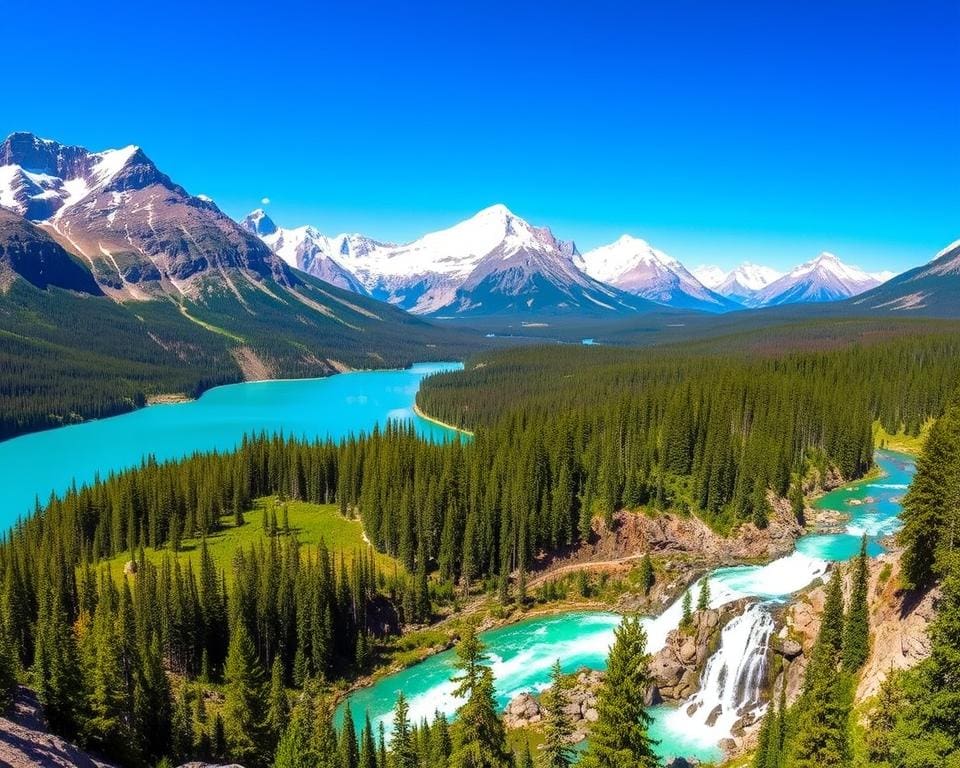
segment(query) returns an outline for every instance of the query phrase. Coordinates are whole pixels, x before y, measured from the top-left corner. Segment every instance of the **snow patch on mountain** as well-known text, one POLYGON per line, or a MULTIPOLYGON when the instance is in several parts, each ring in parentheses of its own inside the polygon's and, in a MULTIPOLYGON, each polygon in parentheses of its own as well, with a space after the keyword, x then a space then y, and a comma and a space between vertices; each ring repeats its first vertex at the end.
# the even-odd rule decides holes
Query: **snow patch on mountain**
POLYGON ((581 267, 592 277, 635 295, 669 306, 712 311, 721 311, 735 308, 734 304, 708 288, 679 261, 641 239, 628 235, 623 235, 615 242, 587 252, 579 260, 581 267))
POLYGON ((858 267, 845 264, 835 255, 829 252, 823 252, 814 259, 802 264, 745 299, 744 304, 751 307, 770 306, 795 303, 835 301, 857 295, 877 286, 881 281, 858 267))
POLYGON ((708 265, 702 264, 692 270, 692 274, 704 285, 712 290, 716 290, 726 277, 727 273, 720 267, 713 265, 708 265))
POLYGON ((76 147, 67 147, 26 134, 12 134, 0 147, 0 204, 35 222, 44 221, 61 215, 67 209, 78 204, 92 194, 103 190, 123 171, 140 150, 132 145, 123 148, 91 153, 76 147))

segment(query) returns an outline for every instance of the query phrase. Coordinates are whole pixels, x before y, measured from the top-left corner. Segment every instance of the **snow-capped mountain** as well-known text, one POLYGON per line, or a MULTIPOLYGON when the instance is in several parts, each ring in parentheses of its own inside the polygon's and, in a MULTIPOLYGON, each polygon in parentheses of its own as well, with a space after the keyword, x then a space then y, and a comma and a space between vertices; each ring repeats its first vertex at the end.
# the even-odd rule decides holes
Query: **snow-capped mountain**
MULTIPOLYGON (((290 231, 282 228, 261 236, 287 262, 316 275, 319 264, 332 262, 351 275, 365 292, 417 314, 445 316, 581 311, 590 315, 629 312, 652 308, 648 303, 588 276, 578 265, 580 256, 573 243, 555 238, 548 228, 534 227, 501 205, 494 205, 449 228, 425 235, 410 243, 399 245, 386 244, 358 235, 341 235, 331 239, 308 227, 290 231), (309 242, 325 260, 310 262, 296 251, 297 243, 309 242)), ((264 226, 263 217, 250 214, 250 227, 264 226)))
POLYGON ((714 290, 723 282, 727 274, 723 269, 715 265, 699 265, 690 271, 704 286, 714 290))
MULTIPOLYGON (((536 254, 550 257, 546 261, 573 271, 563 279, 582 284, 585 278, 571 263, 577 251, 573 244, 555 239, 548 229, 534 227, 508 210, 505 205, 489 206, 470 218, 446 229, 430 233, 410 243, 397 246, 385 246, 351 254, 344 262, 373 295, 419 314, 479 312, 478 302, 457 291, 466 286, 467 293, 480 287, 481 278, 497 271, 496 267, 509 270, 508 260, 520 254, 536 254)), ((514 264, 514 274, 495 291, 515 296, 522 286, 514 264)), ((604 294, 604 287, 590 286, 600 294, 604 294)), ((533 300, 531 309, 539 302, 533 300)))
POLYGON ((745 262, 730 272, 717 288, 718 292, 736 301, 743 303, 756 293, 782 277, 782 273, 766 266, 745 262))
POLYGON ((351 249, 359 251, 368 248, 378 247, 382 245, 359 235, 341 235, 331 238, 325 236, 313 227, 279 228, 262 209, 257 209, 242 219, 241 225, 258 236, 279 256, 289 265, 339 287, 364 295, 368 294, 367 290, 351 271, 342 266, 339 260, 350 253, 351 249))
POLYGON ((707 287, 690 272, 676 259, 653 247, 644 240, 624 234, 616 241, 583 254, 579 261, 580 265, 590 276, 630 293, 658 303, 674 307, 718 312, 738 308, 735 303, 707 287))
POLYGON ((824 251, 814 259, 799 266, 744 299, 743 305, 751 307, 773 306, 795 303, 808 303, 836 301, 860 294, 881 284, 880 276, 870 274, 857 267, 844 264, 836 255, 824 251))
POLYGON ((207 289, 239 297, 238 282, 260 287, 265 279, 290 287, 298 281, 290 270, 257 238, 252 236, 221 212, 211 201, 192 196, 159 170, 138 147, 96 152, 16 132, 0 144, 0 204, 38 225, 88 266, 101 289, 116 299, 146 299, 161 295, 199 299, 207 289))

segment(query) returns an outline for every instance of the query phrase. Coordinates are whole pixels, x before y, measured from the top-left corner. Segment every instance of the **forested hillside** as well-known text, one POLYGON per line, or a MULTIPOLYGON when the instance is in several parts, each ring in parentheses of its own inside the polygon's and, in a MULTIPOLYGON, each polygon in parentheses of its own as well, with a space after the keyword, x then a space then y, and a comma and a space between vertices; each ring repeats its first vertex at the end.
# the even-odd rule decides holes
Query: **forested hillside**
POLYGON ((960 762, 960 679, 956 673, 960 659, 960 563, 955 531, 960 530, 960 399, 954 397, 931 431, 917 464, 917 473, 904 500, 903 527, 896 537, 902 549, 901 597, 906 606, 939 584, 936 616, 929 627, 930 656, 910 670, 890 670, 878 694, 859 707, 854 700, 857 679, 873 645, 868 604, 869 567, 865 541, 860 555, 851 565, 849 597, 844 600, 844 569, 837 569, 829 582, 820 628, 798 700, 788 709, 784 699, 767 710, 752 768, 940 768, 960 762))
POLYGON ((858 477, 870 466, 873 447, 869 424, 878 419, 889 432, 917 433, 925 420, 938 413, 957 383, 960 337, 954 332, 934 332, 820 352, 726 354, 680 348, 641 351, 590 347, 544 348, 490 353, 470 361, 465 370, 426 379, 417 398, 421 409, 447 422, 500 435, 542 457, 558 479, 568 453, 582 461, 567 472, 582 482, 583 501, 607 513, 620 505, 635 506, 652 501, 661 506, 686 506, 725 528, 750 516, 763 523, 767 487, 785 497, 808 461, 837 468, 847 479, 858 477))
POLYGON ((0 296, 0 438, 86 419, 112 415, 143 405, 151 395, 176 394, 194 398, 211 386, 248 379, 328 375, 342 369, 404 367, 418 361, 455 359, 490 344, 477 334, 435 327, 388 305, 353 295, 304 275, 304 303, 297 309, 287 300, 240 285, 244 308, 237 310, 237 299, 208 295, 205 302, 155 300, 118 303, 101 296, 90 296, 53 288, 40 290, 18 278, 0 296))

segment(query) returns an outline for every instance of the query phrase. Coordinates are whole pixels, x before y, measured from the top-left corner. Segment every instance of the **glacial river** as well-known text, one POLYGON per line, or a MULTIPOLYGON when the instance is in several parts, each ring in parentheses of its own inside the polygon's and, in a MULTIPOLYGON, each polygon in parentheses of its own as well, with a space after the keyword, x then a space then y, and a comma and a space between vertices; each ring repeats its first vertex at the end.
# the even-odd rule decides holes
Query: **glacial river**
MULTIPOLYGON (((759 597, 761 602, 724 627, 720 649, 705 668, 702 691, 680 707, 654 707, 652 734, 661 741, 658 750, 663 758, 682 756, 711 760, 721 757, 719 744, 743 711, 761 711, 752 698, 763 674, 764 657, 773 626, 768 608, 826 573, 830 561, 848 560, 858 551, 862 534, 867 534, 872 555, 882 551, 877 540, 898 529, 899 502, 916 470, 911 457, 879 450, 875 458, 884 476, 848 485, 822 496, 815 506, 842 511, 851 516, 843 533, 803 536, 792 554, 764 565, 720 568, 710 574, 711 604, 715 607, 742 597, 759 597), (721 714, 714 721, 709 717, 719 706, 721 714), (693 716, 686 713, 695 704, 693 716)), ((620 616, 606 612, 571 612, 526 620, 481 634, 491 658, 498 703, 503 707, 520 692, 541 690, 548 684, 550 667, 557 658, 566 673, 584 666, 602 669, 620 616)), ((402 689, 409 702, 411 719, 432 718, 436 710, 452 715, 457 707, 449 680, 452 673, 453 651, 446 651, 351 695, 348 701, 357 718, 368 710, 375 725, 381 719, 389 732, 395 695, 402 689)), ((645 620, 649 652, 663 647, 667 633, 678 625, 682 611, 680 598, 659 616, 645 620)))

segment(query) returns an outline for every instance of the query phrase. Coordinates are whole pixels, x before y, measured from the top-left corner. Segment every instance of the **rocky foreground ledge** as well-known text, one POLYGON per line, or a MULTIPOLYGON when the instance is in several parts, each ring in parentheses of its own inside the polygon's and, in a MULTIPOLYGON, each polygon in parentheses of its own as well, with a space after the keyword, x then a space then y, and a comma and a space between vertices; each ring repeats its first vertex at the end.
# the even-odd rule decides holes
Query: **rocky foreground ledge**
POLYGON ((17 692, 13 709, 8 717, 0 717, 0 765, 9 765, 18 768, 114 768, 111 764, 92 757, 67 741, 50 733, 40 704, 37 700, 34 692, 21 686, 17 692))

